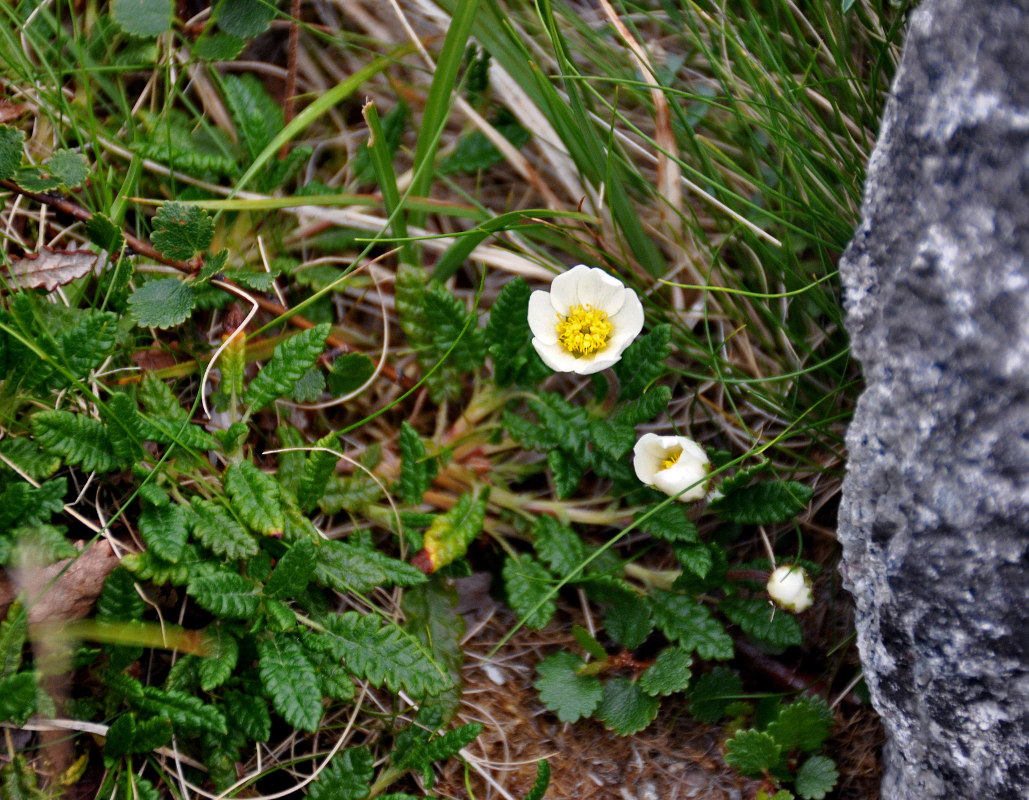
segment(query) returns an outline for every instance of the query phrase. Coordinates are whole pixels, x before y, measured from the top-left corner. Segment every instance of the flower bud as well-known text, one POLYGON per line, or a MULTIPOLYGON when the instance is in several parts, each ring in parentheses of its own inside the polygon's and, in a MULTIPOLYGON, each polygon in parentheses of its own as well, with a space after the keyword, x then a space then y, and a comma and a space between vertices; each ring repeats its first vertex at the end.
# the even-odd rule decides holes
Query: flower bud
POLYGON ((799 566, 780 566, 773 571, 766 585, 769 596, 778 606, 795 613, 803 612, 813 604, 812 581, 806 570, 799 566))
POLYGON ((706 492, 709 461, 703 449, 694 441, 682 436, 661 436, 650 433, 641 436, 634 448, 634 468, 638 478, 644 483, 684 502, 694 501, 703 498, 706 492))

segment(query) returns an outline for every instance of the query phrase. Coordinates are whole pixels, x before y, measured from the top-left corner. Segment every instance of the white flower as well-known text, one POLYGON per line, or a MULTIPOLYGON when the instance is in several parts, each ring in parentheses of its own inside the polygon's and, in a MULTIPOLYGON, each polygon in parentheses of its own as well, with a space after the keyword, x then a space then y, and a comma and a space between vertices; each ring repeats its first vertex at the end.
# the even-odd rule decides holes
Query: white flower
POLYGON ((703 449, 694 441, 682 436, 660 436, 649 432, 640 437, 633 450, 635 473, 642 482, 684 502, 699 500, 705 496, 709 461, 703 449))
POLYGON ((812 581, 806 570, 798 566, 780 566, 774 570, 768 580, 766 587, 769 595, 774 602, 784 609, 797 613, 804 611, 813 604, 812 581))
POLYGON ((600 269, 579 265, 553 279, 549 292, 537 290, 531 294, 528 306, 528 322, 533 335, 532 344, 544 362, 554 371, 587 374, 598 372, 615 364, 643 327, 644 315, 642 304, 634 291, 600 269))

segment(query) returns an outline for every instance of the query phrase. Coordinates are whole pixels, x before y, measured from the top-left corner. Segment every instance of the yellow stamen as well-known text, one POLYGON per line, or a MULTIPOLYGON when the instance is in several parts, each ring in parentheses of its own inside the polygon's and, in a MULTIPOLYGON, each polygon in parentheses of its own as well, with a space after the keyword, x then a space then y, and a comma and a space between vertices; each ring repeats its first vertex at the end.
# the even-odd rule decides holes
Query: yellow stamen
POLYGON ((567 316, 558 315, 557 333, 561 344, 570 352, 577 357, 585 356, 604 348, 614 327, 607 319, 607 313, 601 310, 597 310, 590 306, 577 305, 571 308, 567 316))
POLYGON ((663 470, 672 468, 677 462, 681 456, 683 451, 680 447, 676 452, 670 453, 666 459, 662 461, 662 468, 663 470))

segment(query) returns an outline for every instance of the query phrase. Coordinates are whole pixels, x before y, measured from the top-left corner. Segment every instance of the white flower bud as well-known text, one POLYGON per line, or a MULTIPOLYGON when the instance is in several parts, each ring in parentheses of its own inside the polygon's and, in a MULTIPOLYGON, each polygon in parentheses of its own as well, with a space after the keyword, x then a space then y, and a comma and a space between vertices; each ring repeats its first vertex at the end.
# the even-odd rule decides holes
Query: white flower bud
POLYGON ((707 477, 710 465, 705 451, 694 441, 682 436, 661 436, 649 433, 640 437, 634 448, 634 468, 638 478, 644 483, 684 502, 694 501, 703 498, 706 491, 707 477))
POLYGON ((802 612, 811 606, 813 602, 812 581, 806 570, 799 566, 780 566, 773 571, 766 585, 769 596, 776 604, 785 609, 797 613, 802 612))

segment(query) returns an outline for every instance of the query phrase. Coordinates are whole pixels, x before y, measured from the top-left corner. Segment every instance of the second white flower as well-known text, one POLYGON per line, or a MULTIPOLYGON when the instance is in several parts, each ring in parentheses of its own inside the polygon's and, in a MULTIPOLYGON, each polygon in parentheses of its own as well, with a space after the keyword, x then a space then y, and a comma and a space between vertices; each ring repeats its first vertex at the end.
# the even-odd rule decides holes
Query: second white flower
POLYGON ((637 476, 642 482, 684 502, 694 501, 703 498, 706 492, 707 477, 710 466, 706 452, 693 440, 680 436, 660 436, 648 432, 638 439, 633 452, 634 468, 637 476))

